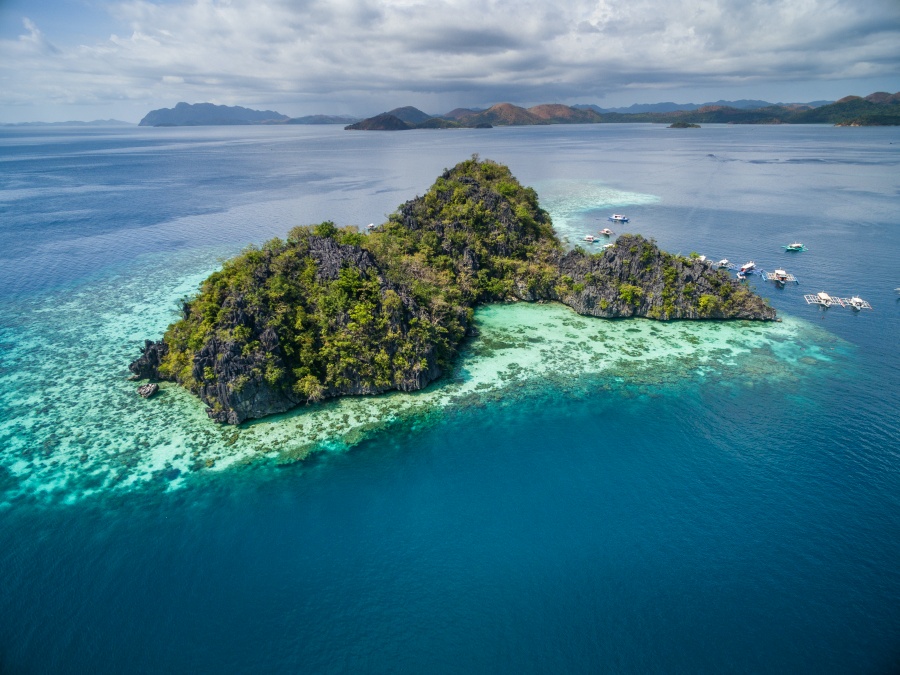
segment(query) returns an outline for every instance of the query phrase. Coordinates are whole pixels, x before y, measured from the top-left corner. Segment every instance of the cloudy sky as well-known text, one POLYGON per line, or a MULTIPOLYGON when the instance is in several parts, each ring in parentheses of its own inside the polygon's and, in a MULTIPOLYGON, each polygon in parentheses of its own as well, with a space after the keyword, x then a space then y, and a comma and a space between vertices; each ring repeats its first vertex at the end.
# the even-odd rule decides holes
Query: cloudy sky
POLYGON ((151 109, 204 101, 278 111, 291 116, 320 113, 368 116, 400 105, 414 105, 432 114, 507 101, 526 106, 541 103, 594 103, 606 107, 665 101, 684 103, 752 98, 778 102, 833 100, 848 94, 866 95, 875 91, 900 91, 900 0, 486 0, 0 0, 0 122, 117 119, 136 122, 151 109))

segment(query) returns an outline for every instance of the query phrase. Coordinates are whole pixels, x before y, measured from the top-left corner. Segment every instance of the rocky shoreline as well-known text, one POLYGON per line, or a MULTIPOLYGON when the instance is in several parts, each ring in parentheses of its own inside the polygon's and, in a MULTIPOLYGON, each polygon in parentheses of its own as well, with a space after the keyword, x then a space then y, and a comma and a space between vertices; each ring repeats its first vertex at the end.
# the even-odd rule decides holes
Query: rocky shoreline
POLYGON ((375 394, 390 390, 414 391, 425 387, 451 367, 462 339, 471 332, 474 306, 497 301, 560 302, 582 315, 610 318, 775 320, 775 311, 745 285, 700 259, 671 255, 640 235, 623 235, 605 251, 593 255, 579 248, 566 252, 532 189, 522 187, 504 166, 473 158, 445 172, 425 195, 404 204, 379 228, 367 235, 329 223, 292 229, 286 241, 276 240, 247 250, 205 281, 198 296, 184 305, 182 319, 170 326, 162 340, 145 342, 141 356, 129 365, 134 379, 171 380, 185 386, 207 404, 207 413, 214 421, 233 424, 285 411, 300 404, 343 395, 375 394))

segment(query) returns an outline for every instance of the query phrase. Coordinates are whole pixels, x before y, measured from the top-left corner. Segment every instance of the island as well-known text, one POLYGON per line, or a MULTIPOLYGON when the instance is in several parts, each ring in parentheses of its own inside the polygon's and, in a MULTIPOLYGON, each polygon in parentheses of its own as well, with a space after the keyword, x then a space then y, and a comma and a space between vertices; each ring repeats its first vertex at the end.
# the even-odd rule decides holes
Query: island
POLYGON ((160 340, 146 340, 140 356, 128 366, 135 379, 175 381, 205 402, 208 416, 217 422, 236 424, 332 397, 421 389, 451 369, 464 339, 474 334, 474 310, 479 304, 497 302, 561 302, 581 315, 608 318, 775 320, 775 311, 746 285, 694 255, 687 257, 667 253, 640 235, 620 235, 614 245, 594 254, 579 247, 569 250, 555 233, 548 213, 540 207, 536 191, 519 183, 506 166, 474 156, 443 173, 425 194, 405 203, 382 224, 365 233, 353 226, 339 227, 331 222, 293 228, 287 235, 247 249, 207 278, 160 340))
POLYGON ((840 126, 900 125, 900 93, 876 92, 865 97, 847 96, 835 102, 816 102, 809 104, 774 104, 763 101, 721 102, 683 107, 676 104, 633 106, 634 112, 600 108, 594 105, 541 104, 526 109, 509 103, 499 103, 485 110, 458 108, 443 115, 431 116, 411 106, 398 108, 344 127, 349 130, 396 130, 450 128, 481 128, 485 126, 515 126, 565 124, 629 123, 668 123, 670 128, 698 128, 701 123, 754 124, 814 124, 829 123, 840 126))

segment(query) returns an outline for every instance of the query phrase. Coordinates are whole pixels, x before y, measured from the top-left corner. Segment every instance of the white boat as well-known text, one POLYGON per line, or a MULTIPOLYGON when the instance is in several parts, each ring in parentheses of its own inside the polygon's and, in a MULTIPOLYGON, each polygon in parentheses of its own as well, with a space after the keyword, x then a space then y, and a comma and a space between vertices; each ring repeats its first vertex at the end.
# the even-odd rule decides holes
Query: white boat
POLYGON ((727 269, 730 265, 730 261, 727 259, 722 259, 716 263, 716 266, 721 269, 721 268, 725 268, 727 269))
POLYGON ((824 292, 819 292, 817 295, 818 300, 818 304, 828 307, 835 304, 835 299, 828 294, 824 292))
POLYGON ((373 223, 370 223, 365 227, 369 230, 375 229, 376 227, 377 226, 373 223))
POLYGON ((630 220, 625 215, 619 214, 614 214, 608 218, 610 220, 616 222, 627 222, 630 220))
POLYGON ((599 233, 605 236, 610 236, 615 234, 613 231, 608 228, 603 228, 599 233))
POLYGON ((754 269, 755 267, 755 262, 749 261, 740 267, 740 273, 744 274, 754 269))
POLYGON ((848 303, 853 310, 858 311, 866 307, 867 304, 864 300, 857 296, 852 296, 848 301, 848 303))
POLYGON ((584 236, 583 241, 590 243, 593 243, 598 240, 592 235, 588 234, 584 236))
POLYGON ((806 250, 805 246, 799 242, 794 242, 790 244, 783 247, 786 251, 799 252, 806 250))

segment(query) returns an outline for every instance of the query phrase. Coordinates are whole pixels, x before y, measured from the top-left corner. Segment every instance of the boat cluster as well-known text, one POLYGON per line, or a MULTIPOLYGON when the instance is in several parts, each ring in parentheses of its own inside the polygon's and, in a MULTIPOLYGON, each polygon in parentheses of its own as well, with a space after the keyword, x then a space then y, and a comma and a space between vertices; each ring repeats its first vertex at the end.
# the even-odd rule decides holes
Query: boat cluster
MULTIPOLYGON (((604 228, 599 231, 599 235, 586 234, 583 238, 583 241, 593 244, 602 241, 607 241, 608 238, 616 234, 615 232, 608 228, 604 228)), ((628 218, 620 214, 614 214, 608 218, 615 222, 628 222, 628 218)), ((607 243, 602 247, 606 249, 614 245, 611 243, 607 243)))
MULTIPOLYGON (((745 280, 749 274, 757 274, 781 287, 790 282, 799 284, 799 280, 785 269, 775 269, 772 273, 757 269, 755 261, 751 260, 739 266, 724 258, 714 263, 708 262, 706 256, 700 256, 699 260, 720 269, 735 271, 738 279, 745 280)), ((817 304, 825 308, 835 305, 851 308, 856 311, 873 308, 870 304, 858 296, 843 298, 832 296, 823 291, 817 294, 803 295, 808 304, 817 304)), ((598 235, 586 234, 582 240, 588 243, 595 243, 607 239, 616 233, 608 228, 603 228, 598 235)), ((796 241, 782 247, 787 252, 803 252, 808 250, 802 242, 796 241)), ((629 218, 621 214, 614 214, 607 219, 616 222, 628 222, 629 218)), ((606 243, 602 248, 610 248, 614 244, 606 243)), ((896 291, 900 294, 900 287, 896 291)))
MULTIPOLYGON (((714 264, 721 269, 728 269, 736 272, 739 279, 744 280, 751 274, 760 274, 764 280, 771 281, 781 287, 790 282, 799 284, 799 280, 785 269, 775 269, 772 273, 764 270, 758 270, 755 261, 749 261, 740 266, 734 265, 725 258, 714 264)), ((856 311, 873 308, 870 304, 858 296, 843 298, 832 296, 824 291, 816 294, 808 294, 803 296, 808 304, 817 304, 824 308, 835 306, 848 307, 856 311)), ((808 250, 801 242, 793 242, 782 247, 787 252, 801 252, 808 250)))

